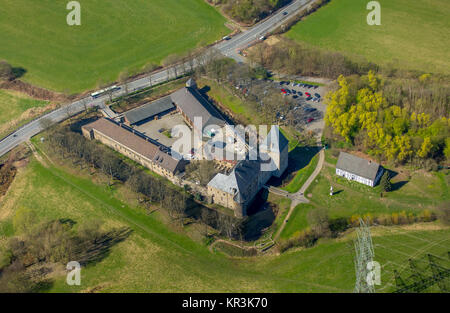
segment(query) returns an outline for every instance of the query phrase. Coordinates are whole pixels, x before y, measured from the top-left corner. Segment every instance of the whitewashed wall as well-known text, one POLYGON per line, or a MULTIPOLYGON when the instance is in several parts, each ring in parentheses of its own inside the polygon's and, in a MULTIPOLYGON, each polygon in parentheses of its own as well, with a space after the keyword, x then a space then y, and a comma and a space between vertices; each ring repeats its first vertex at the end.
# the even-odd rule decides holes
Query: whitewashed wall
POLYGON ((336 168, 336 174, 343 177, 347 178, 349 180, 357 181, 357 182, 373 187, 374 185, 374 181, 370 180, 371 179, 364 178, 346 171, 336 168))

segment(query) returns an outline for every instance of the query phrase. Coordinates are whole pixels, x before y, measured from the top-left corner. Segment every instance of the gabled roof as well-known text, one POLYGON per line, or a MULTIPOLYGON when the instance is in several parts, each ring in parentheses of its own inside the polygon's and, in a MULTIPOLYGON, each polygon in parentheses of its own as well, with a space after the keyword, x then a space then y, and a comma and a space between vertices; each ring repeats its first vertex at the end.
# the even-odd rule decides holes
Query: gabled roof
POLYGON ((341 152, 339 156, 338 161, 336 167, 337 168, 364 178, 369 179, 374 181, 379 170, 380 166, 378 163, 358 157, 351 154, 345 152, 341 152))
POLYGON ((158 148, 157 146, 121 127, 114 122, 105 118, 101 118, 96 121, 82 127, 90 130, 92 129, 129 148, 139 154, 151 160, 154 156, 158 148))
POLYGON ((288 141, 285 136, 284 136, 280 130, 278 125, 273 125, 270 130, 267 136, 263 140, 261 144, 261 149, 268 151, 277 152, 281 152, 288 145, 288 141))
POLYGON ((94 130, 100 133, 118 143, 128 148, 138 154, 158 164, 162 167, 173 173, 183 165, 184 160, 177 160, 156 145, 140 137, 111 120, 105 118, 101 118, 96 121, 82 127, 89 131, 94 130), (156 162, 156 158, 158 158, 158 162, 156 162))
POLYGON ((159 149, 155 154, 154 159, 153 157, 153 162, 164 168, 172 173, 175 173, 179 168, 184 161, 185 160, 178 160, 174 158, 170 155, 164 152, 159 149))
POLYGON ((137 108, 131 110, 125 113, 125 117, 130 124, 135 124, 144 120, 151 117, 169 110, 175 108, 173 104, 170 96, 167 96, 152 102, 147 103, 137 108))
POLYGON ((226 123, 218 111, 194 88, 189 88, 185 87, 171 94, 172 100, 193 123, 195 117, 202 117, 202 130, 206 127, 210 125, 216 125, 222 128, 226 123))

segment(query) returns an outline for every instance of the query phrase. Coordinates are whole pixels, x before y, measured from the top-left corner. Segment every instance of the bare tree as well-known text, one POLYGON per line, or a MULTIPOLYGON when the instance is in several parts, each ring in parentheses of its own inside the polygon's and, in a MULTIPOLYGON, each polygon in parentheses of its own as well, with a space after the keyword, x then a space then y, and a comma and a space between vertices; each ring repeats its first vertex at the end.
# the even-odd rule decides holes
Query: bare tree
POLYGON ((128 70, 123 70, 119 76, 119 81, 123 84, 125 89, 125 93, 128 94, 129 92, 128 87, 129 89, 128 83, 129 75, 130 75, 128 70))

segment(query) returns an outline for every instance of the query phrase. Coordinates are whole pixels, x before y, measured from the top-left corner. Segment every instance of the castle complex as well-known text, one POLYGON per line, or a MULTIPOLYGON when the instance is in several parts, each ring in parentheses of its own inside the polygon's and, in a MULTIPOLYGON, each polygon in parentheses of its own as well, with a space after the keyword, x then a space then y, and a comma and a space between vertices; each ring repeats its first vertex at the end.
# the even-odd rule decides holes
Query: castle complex
MULTIPOLYGON (((133 125, 148 123, 162 118, 166 115, 172 115, 181 114, 185 123, 192 129, 194 125, 194 118, 201 117, 202 121, 200 132, 208 139, 203 144, 202 150, 208 146, 214 149, 230 149, 235 145, 228 144, 227 140, 221 141, 214 138, 219 128, 225 128, 228 124, 217 109, 205 98, 200 93, 194 80, 190 79, 185 87, 166 97, 127 112, 117 121, 107 118, 103 118, 82 127, 83 135, 91 140, 97 140, 162 176, 179 185, 184 185, 183 178, 186 165, 190 162, 199 162, 185 157, 181 157, 168 146, 161 143, 157 138, 153 138, 135 129, 133 125)), ((272 176, 280 177, 288 165, 288 141, 280 131, 278 126, 272 126, 267 136, 259 142, 259 153, 254 153, 255 157, 251 158, 247 145, 245 150, 232 151, 233 159, 212 158, 222 168, 226 169, 225 173, 217 173, 206 186, 204 195, 211 202, 232 209, 237 217, 247 216, 247 210, 253 201, 256 195, 272 176)), ((209 157, 206 153, 204 159, 209 157)))

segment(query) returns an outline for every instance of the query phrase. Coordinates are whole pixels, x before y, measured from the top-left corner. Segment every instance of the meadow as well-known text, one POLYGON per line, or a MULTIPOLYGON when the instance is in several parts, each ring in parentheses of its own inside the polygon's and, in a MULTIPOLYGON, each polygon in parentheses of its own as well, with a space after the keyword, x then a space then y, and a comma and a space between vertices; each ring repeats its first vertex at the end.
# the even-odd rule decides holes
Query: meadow
POLYGON ((332 51, 339 51, 356 58, 364 57, 369 61, 384 65, 391 64, 397 67, 408 69, 420 70, 425 72, 450 74, 450 62, 449 39, 447 35, 450 31, 450 23, 448 19, 450 12, 450 2, 443 0, 417 1, 399 0, 394 1, 380 0, 381 10, 381 26, 369 26, 365 20, 370 11, 366 10, 367 0, 332 0, 332 1, 294 26, 286 35, 287 37, 332 51))
POLYGON ((115 81, 122 71, 134 72, 140 70, 148 63, 159 63, 170 54, 180 54, 200 46, 204 46, 218 39, 230 31, 223 25, 226 21, 222 15, 202 0, 141 0, 129 1, 123 0, 113 1, 89 0, 81 2, 81 26, 68 26, 65 19, 69 12, 66 8, 67 1, 43 0, 39 1, 25 0, 4 0, 0 7, 0 59, 5 59, 15 67, 23 68, 26 72, 22 79, 33 84, 53 90, 69 93, 79 92, 93 88, 97 85, 115 81))
POLYGON ((2 112, 0 115, 0 139, 15 127, 25 122, 34 115, 31 109, 38 108, 42 108, 48 105, 50 103, 48 101, 38 100, 31 98, 24 94, 14 91, 4 90, 0 89, 0 112, 2 112))
MULTIPOLYGON (((8 194, 0 203, 0 249, 7 239, 17 234, 13 221, 17 211, 24 208, 33 210, 41 220, 68 218, 76 222, 75 227, 96 219, 102 222, 102 228, 129 226, 133 232, 126 240, 112 247, 106 258, 82 269, 82 286, 67 286, 64 275, 54 277, 54 282, 45 292, 80 292, 84 291, 109 292, 298 292, 351 292, 355 280, 351 239, 353 233, 338 240, 325 239, 313 248, 291 251, 278 255, 269 255, 247 258, 229 258, 220 253, 211 253, 204 243, 192 239, 181 230, 177 230, 167 224, 159 210, 149 214, 134 201, 126 201, 121 186, 108 187, 107 183, 83 170, 69 167, 70 161, 65 163, 51 163, 42 155, 47 167, 33 158, 27 167, 21 168, 8 194)), ((405 265, 409 256, 428 252, 440 255, 448 250, 449 229, 442 229, 433 223, 434 229, 403 229, 399 227, 374 230, 374 242, 377 260, 382 264, 382 291, 391 291, 393 279, 392 270, 405 265)), ((40 153, 43 147, 34 139, 40 153)))
POLYGON ((288 224, 281 234, 281 238, 288 238, 298 231, 308 228, 307 212, 316 208, 326 208, 330 218, 350 218, 353 214, 362 216, 368 214, 373 215, 399 213, 403 211, 417 215, 426 210, 433 212, 437 208, 450 200, 450 194, 448 188, 450 177, 448 172, 430 173, 423 171, 411 171, 411 173, 398 173, 392 180, 393 190, 380 196, 382 186, 369 187, 356 182, 350 181, 335 175, 335 165, 338 159, 333 157, 330 150, 326 150, 325 162, 322 171, 306 191, 305 194, 312 203, 298 205, 292 215, 288 224), (330 186, 334 188, 334 194, 331 198, 329 194, 330 186))

